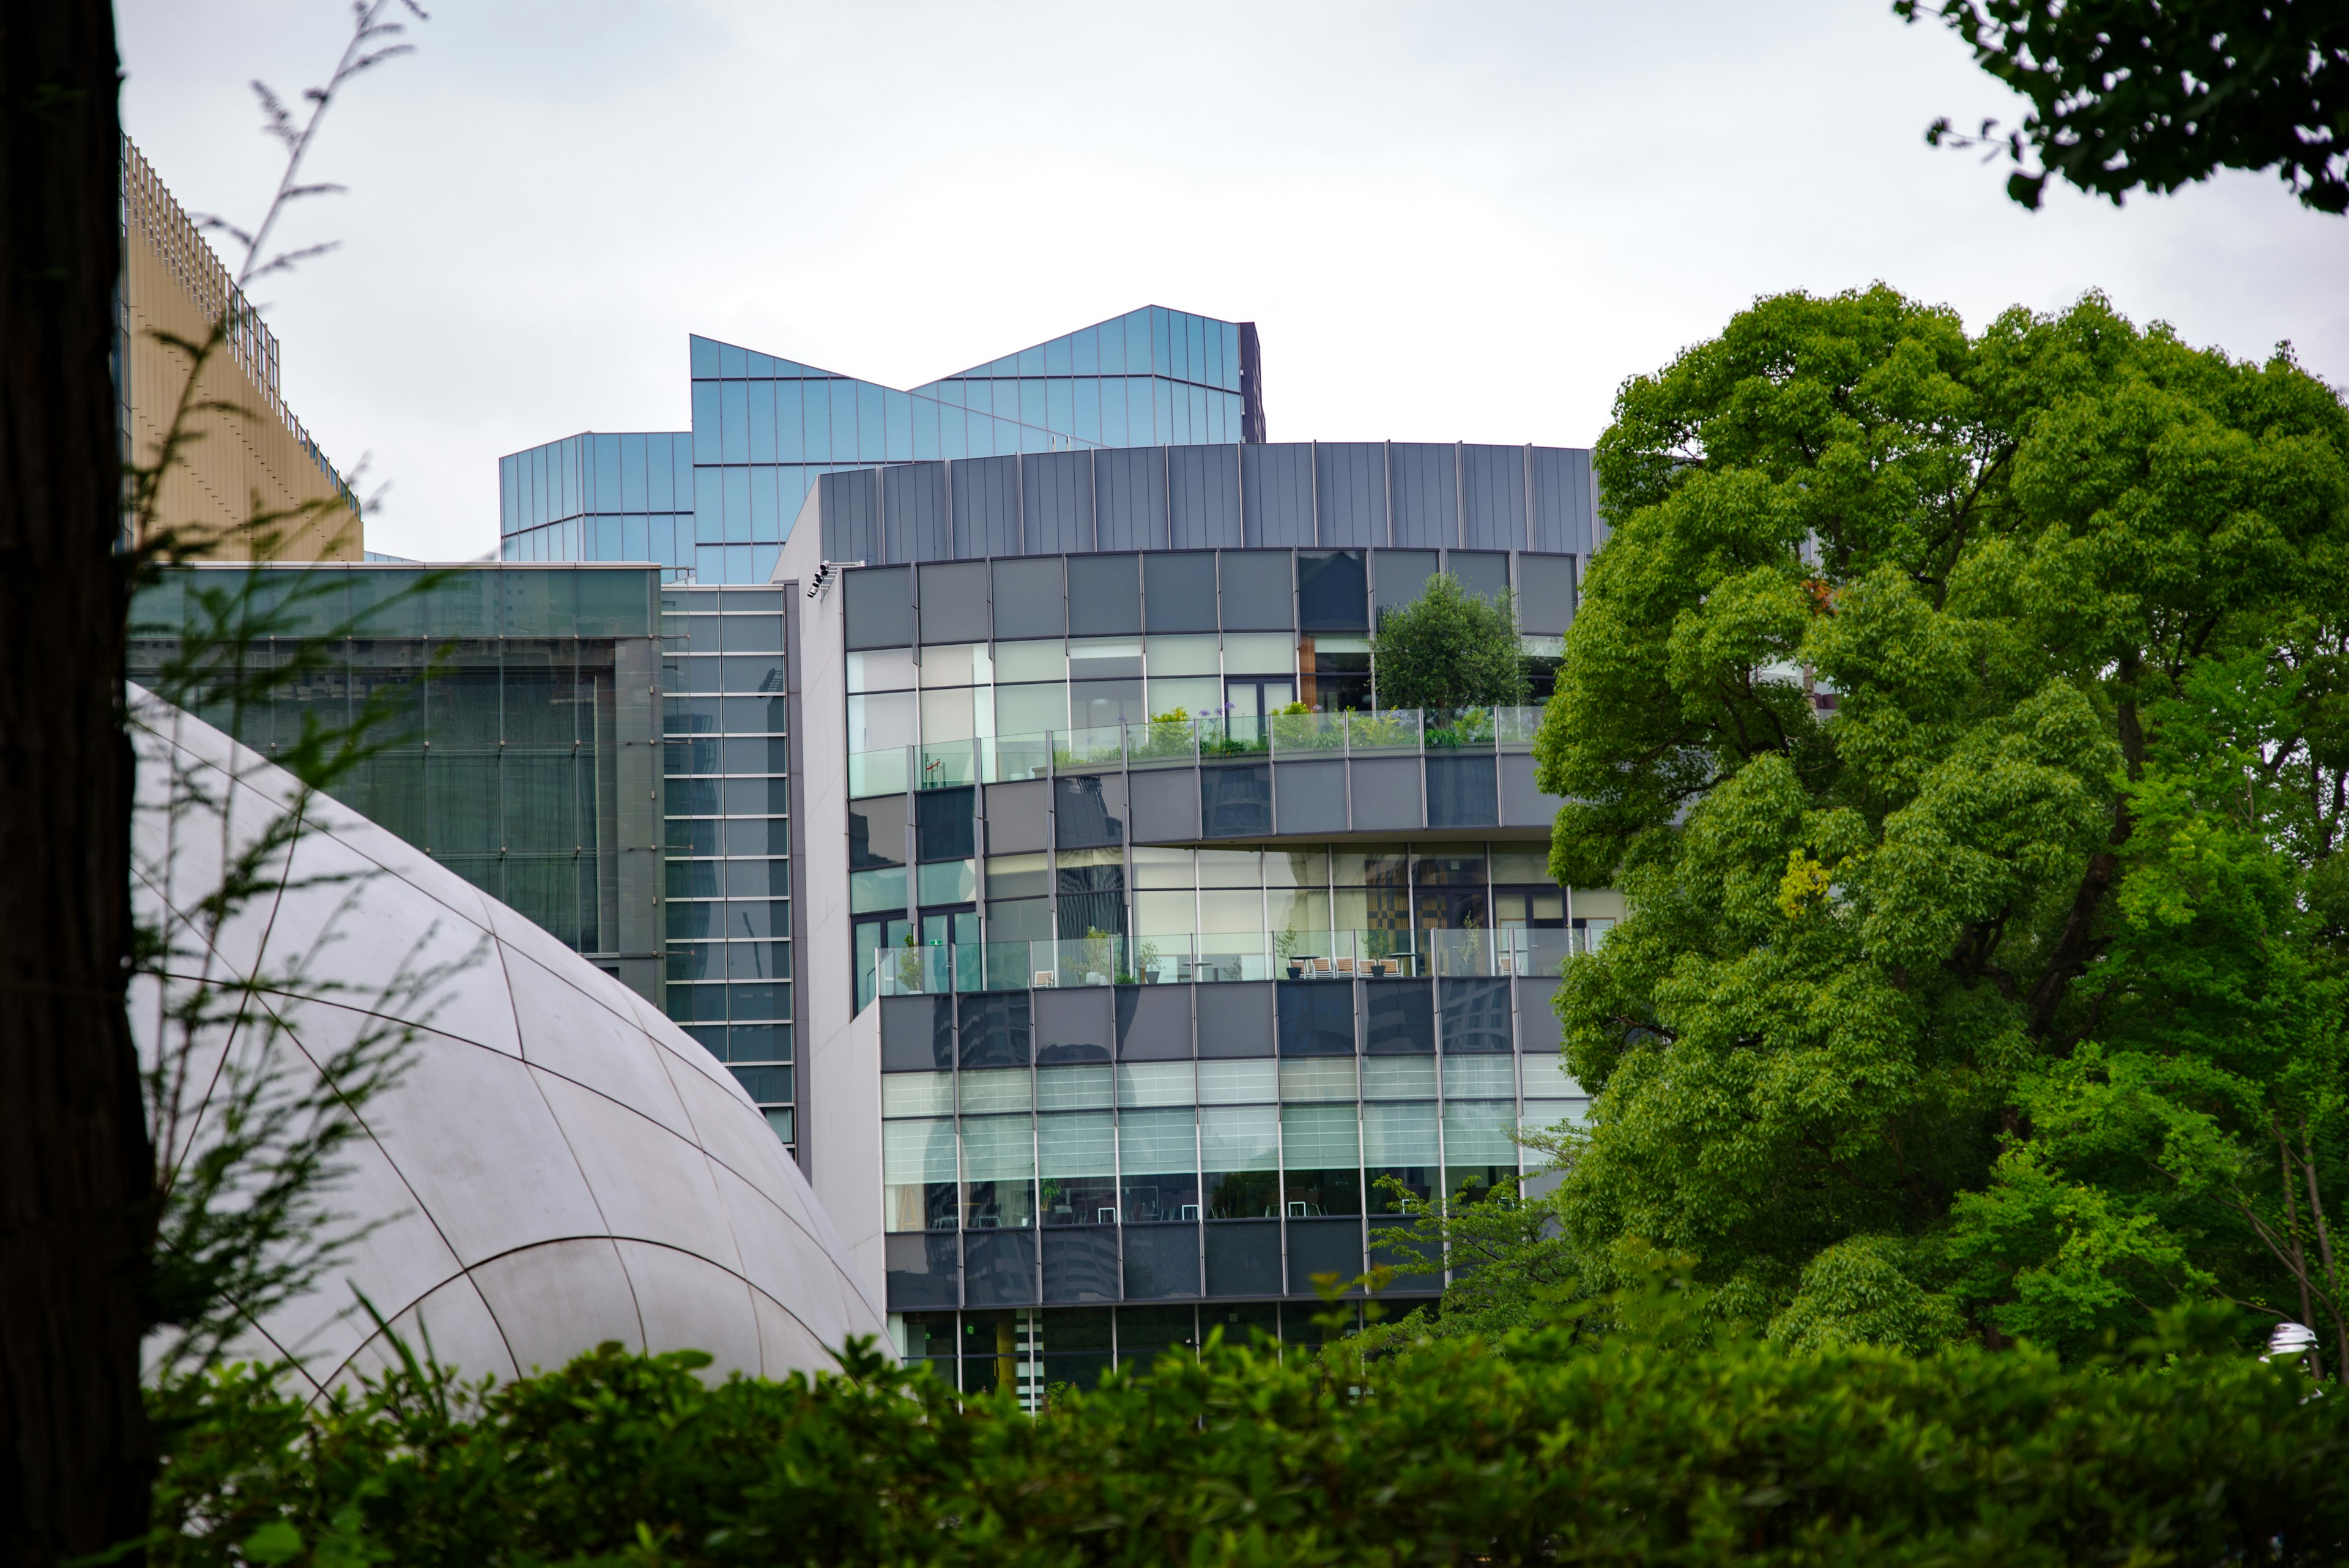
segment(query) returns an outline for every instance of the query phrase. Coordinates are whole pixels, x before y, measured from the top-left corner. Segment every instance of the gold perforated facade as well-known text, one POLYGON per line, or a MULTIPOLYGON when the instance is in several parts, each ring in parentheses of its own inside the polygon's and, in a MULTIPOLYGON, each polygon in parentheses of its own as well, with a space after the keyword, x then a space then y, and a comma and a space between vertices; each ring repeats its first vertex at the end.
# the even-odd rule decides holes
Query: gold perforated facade
POLYGON ((124 238, 119 376, 126 462, 151 467, 176 417, 190 437, 163 482, 157 514, 160 524, 207 544, 212 560, 359 560, 363 555, 361 514, 351 491, 278 392, 278 340, 255 313, 198 227, 128 138, 123 143, 122 202, 124 238), (202 345, 226 317, 229 330, 191 386, 191 354, 178 344, 202 345))

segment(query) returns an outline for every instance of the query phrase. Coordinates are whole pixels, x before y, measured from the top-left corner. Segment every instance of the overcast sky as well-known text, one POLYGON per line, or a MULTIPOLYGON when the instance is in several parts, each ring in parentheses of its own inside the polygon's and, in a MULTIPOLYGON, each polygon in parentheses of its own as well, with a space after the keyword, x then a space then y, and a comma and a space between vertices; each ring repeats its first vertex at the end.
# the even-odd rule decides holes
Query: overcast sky
MULTIPOLYGON (((2137 320, 2168 319, 2189 340, 2260 358, 2286 337, 2327 380, 2349 384, 2349 221, 2308 213, 2272 176, 2240 174, 2118 210, 2058 187, 2037 215, 2004 200, 2002 172, 1921 141, 1932 118, 2013 117, 2016 104, 1936 27, 1900 26, 1884 0, 1686 4, 1218 5, 761 4, 686 0, 429 0, 414 54, 361 78, 330 114, 306 172, 351 188, 297 211, 285 237, 341 247, 256 291, 283 344, 283 391, 336 462, 388 486, 368 544, 401 555, 458 560, 495 547, 497 456, 574 431, 688 429, 689 332, 905 387, 1149 302, 1259 323, 1272 440, 1401 438, 1588 445, 1625 376, 1659 367, 1759 294, 1888 284, 1957 307, 1973 328, 2010 304, 2050 310, 2097 287, 2137 320)), ((120 0, 125 125, 186 206, 250 222, 277 178, 246 83, 257 76, 291 93, 325 78, 347 26, 344 0, 120 0)))

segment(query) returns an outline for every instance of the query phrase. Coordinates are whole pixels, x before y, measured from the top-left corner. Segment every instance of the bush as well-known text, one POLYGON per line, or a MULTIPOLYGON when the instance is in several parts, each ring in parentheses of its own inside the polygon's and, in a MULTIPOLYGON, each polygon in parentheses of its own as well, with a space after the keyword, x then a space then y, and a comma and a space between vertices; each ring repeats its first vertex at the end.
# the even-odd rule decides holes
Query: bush
POLYGON ((2158 1358, 2068 1369, 2044 1353, 1957 1351, 1921 1360, 1862 1346, 1795 1354, 1750 1341, 1707 1352, 1611 1345, 1583 1352, 1557 1337, 1423 1344, 1380 1363, 1210 1345, 1025 1417, 1004 1398, 960 1404, 939 1382, 852 1345, 842 1375, 703 1385, 699 1355, 630 1356, 609 1345, 555 1372, 500 1386, 462 1388, 414 1366, 306 1412, 249 1367, 156 1396, 171 1449, 158 1491, 158 1564, 303 1561, 465 1565, 601 1560, 675 1563, 1406 1563, 1469 1562, 1673 1564, 2336 1561, 2349 1543, 2349 1404, 2307 1396, 2305 1376, 2246 1359, 2158 1358))

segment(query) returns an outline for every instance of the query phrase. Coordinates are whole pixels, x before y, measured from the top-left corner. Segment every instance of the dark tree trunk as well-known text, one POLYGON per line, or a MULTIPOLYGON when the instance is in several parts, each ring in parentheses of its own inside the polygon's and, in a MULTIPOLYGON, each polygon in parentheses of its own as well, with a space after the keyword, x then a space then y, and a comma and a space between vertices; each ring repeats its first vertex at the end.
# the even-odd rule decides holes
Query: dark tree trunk
POLYGON ((140 1211, 151 1180, 136 1063, 125 1012, 130 765, 120 718, 126 584, 114 551, 123 492, 112 358, 119 261, 118 62, 108 0, 0 0, 0 258, 5 292, 0 324, 0 1563, 44 1565, 131 1539, 145 1531, 150 1469, 139 1382, 143 1245, 140 1211))

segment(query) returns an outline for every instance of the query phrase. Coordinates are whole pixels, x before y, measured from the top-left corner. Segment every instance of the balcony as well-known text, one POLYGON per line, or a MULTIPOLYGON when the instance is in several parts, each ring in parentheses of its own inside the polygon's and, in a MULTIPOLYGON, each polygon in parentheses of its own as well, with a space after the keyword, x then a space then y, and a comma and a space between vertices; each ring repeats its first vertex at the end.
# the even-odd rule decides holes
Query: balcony
POLYGON ((1598 945, 1604 929, 1520 929, 1468 930, 1206 933, 1136 938, 1103 935, 1052 940, 930 945, 891 949, 874 955, 874 994, 881 997, 1092 986, 1400 978, 1557 975, 1568 957, 1598 945))
POLYGON ((1095 728, 933 742, 851 754, 849 761, 851 798, 958 786, 1010 786, 1063 776, 1123 775, 1133 815, 1132 840, 1165 843, 1281 835, 1548 826, 1558 805, 1535 784, 1531 747, 1543 712, 1537 706, 1169 719, 1095 728))

